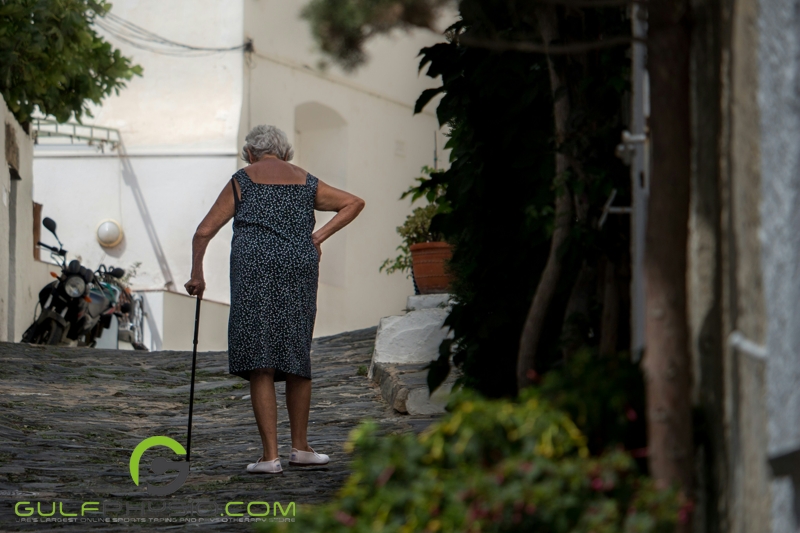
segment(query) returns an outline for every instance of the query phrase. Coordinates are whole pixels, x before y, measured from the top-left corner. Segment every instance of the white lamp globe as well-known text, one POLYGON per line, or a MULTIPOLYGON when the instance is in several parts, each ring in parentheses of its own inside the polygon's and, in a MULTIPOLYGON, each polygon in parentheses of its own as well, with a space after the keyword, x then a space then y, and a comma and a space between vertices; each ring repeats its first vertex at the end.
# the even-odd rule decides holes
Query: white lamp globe
POLYGON ((113 247, 119 244, 123 237, 123 233, 121 225, 116 221, 112 219, 107 219, 102 221, 101 221, 96 230, 96 237, 100 245, 104 247, 113 247))

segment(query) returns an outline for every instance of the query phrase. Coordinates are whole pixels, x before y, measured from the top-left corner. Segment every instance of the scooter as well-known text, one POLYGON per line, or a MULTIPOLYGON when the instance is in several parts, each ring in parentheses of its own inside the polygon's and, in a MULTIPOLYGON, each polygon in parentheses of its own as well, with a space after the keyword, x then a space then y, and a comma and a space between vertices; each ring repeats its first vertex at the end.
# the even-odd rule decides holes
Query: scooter
POLYGON ((119 281, 125 274, 124 269, 102 265, 94 272, 80 264, 78 260, 66 261, 67 252, 56 234, 56 224, 51 218, 44 218, 43 224, 53 235, 58 243, 58 248, 38 241, 38 245, 50 251, 50 255, 54 262, 61 267, 61 275, 50 273, 57 279, 44 287, 39 294, 39 304, 42 310, 22 336, 22 342, 55 345, 68 340, 76 341, 79 346, 94 346, 102 331, 110 327, 112 315, 116 314, 120 316, 130 311, 130 294, 119 281))

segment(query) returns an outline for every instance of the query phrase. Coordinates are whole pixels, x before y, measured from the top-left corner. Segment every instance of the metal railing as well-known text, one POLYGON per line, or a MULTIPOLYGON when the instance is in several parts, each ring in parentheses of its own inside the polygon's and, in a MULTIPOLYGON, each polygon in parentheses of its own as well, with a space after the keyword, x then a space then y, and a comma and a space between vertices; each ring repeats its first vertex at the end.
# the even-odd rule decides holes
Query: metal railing
POLYGON ((76 141, 85 142, 90 145, 99 145, 102 149, 105 145, 109 145, 113 151, 120 145, 121 139, 120 132, 116 129, 98 126, 80 124, 72 122, 60 123, 53 119, 41 118, 32 118, 32 135, 35 143, 37 144, 40 137, 57 137, 70 139, 73 144, 76 141))

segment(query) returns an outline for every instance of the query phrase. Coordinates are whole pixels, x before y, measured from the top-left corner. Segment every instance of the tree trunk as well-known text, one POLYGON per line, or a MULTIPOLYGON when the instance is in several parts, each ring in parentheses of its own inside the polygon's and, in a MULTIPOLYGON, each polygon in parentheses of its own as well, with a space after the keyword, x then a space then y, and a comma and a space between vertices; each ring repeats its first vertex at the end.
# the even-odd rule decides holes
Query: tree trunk
POLYGON ((563 344, 562 352, 565 362, 586 342, 587 334, 585 327, 589 317, 593 290, 596 286, 597 271, 594 265, 584 261, 573 285, 564 314, 561 339, 563 344))
POLYGON ((618 340, 619 316, 619 293, 617 285, 615 264, 608 258, 604 258, 603 278, 601 282, 603 284, 602 299, 603 305, 602 309, 600 335, 599 350, 600 355, 610 355, 616 352, 618 340))
MULTIPOLYGON (((564 181, 569 164, 567 156, 557 151, 555 157, 556 170, 554 180, 554 188, 556 192, 554 223, 554 229, 548 259, 540 279, 521 334, 517 365, 517 385, 520 390, 532 383, 535 376, 535 367, 536 353, 547 311, 554 296, 562 267, 559 251, 569 235, 572 213, 572 199, 564 181)), ((565 138, 567 123, 570 111, 569 99, 565 90, 565 78, 563 70, 556 67, 548 55, 549 74, 554 102, 554 116, 557 150, 561 150, 561 144, 565 138)), ((537 17, 543 42, 547 45, 558 37, 558 24, 554 5, 537 8, 537 17)))
POLYGON ((649 35, 648 64, 651 92, 652 169, 646 235, 645 267, 646 323, 646 349, 643 364, 646 378, 649 461, 651 474, 659 485, 677 484, 687 496, 692 497, 693 445, 691 414, 691 363, 688 348, 688 334, 686 284, 688 223, 690 179, 690 95, 689 91, 690 29, 688 18, 688 3, 684 0, 665 0, 649 4, 649 35))

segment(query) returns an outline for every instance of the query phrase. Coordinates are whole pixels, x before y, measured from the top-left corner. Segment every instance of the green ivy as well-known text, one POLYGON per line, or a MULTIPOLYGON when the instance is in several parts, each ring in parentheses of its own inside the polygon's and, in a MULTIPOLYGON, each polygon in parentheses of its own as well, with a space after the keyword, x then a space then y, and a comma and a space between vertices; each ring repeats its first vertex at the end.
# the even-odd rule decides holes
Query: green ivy
MULTIPOLYGON (((428 76, 442 79, 442 87, 421 93, 415 110, 420 111, 436 94, 443 94, 436 111, 440 123, 449 127, 450 168, 418 186, 422 195, 434 187, 444 187, 450 211, 436 214, 430 225, 455 246, 450 264, 456 279, 452 286, 456 301, 444 324, 452 329, 455 342, 445 339, 437 362, 431 365, 433 387, 439 384, 449 372, 450 359, 464 371, 461 382, 494 397, 516 394, 516 364, 522 328, 548 256, 554 221, 554 154, 559 151, 580 162, 584 175, 566 175, 561 185, 569 187, 577 202, 586 206, 586 217, 574 221, 568 240, 558 253, 563 259, 555 297, 547 312, 537 356, 537 371, 543 374, 562 359, 565 334, 573 336, 572 345, 596 347, 600 339, 602 310, 599 290, 590 291, 587 316, 572 317, 580 327, 565 329, 565 311, 579 272, 585 263, 596 270, 606 260, 624 272, 628 264, 628 220, 612 215, 602 227, 597 224, 608 196, 616 188, 619 206, 629 201, 629 171, 614 154, 622 130, 628 63, 624 47, 594 51, 582 55, 553 57, 565 69, 572 108, 567 139, 557 147, 553 135, 553 105, 547 60, 543 54, 497 52, 461 44, 462 38, 537 42, 539 38, 531 4, 493 0, 464 0, 459 3, 462 19, 448 31, 448 42, 422 49, 420 67, 428 76), (445 343, 458 348, 452 355, 445 343)), ((624 35, 629 24, 621 8, 562 10, 559 17, 563 41, 591 42, 605 35, 624 35)), ((614 337, 627 342, 628 332, 624 315, 614 337)), ((624 351, 626 343, 615 347, 624 351)))
POLYGON ((347 449, 354 452, 353 473, 334 501, 320 506, 300 506, 294 523, 262 523, 260 531, 346 532, 401 532, 440 531, 444 532, 641 533, 672 532, 687 507, 675 490, 657 491, 651 481, 639 474, 629 454, 615 449, 596 457, 589 456, 585 438, 564 412, 555 409, 532 390, 526 390, 517 401, 488 400, 470 391, 461 391, 451 399, 450 413, 419 436, 409 434, 382 436, 375 423, 365 422, 353 431, 347 449))
POLYGON ((124 81, 142 73, 142 67, 135 65, 94 31, 92 25, 94 18, 104 14, 112 7, 104 0, 2 0, 0 4, 0 91, 9 108, 21 124, 28 123, 37 108, 43 115, 52 115, 62 123, 73 117, 78 120, 84 115, 90 116, 89 103, 98 104, 106 97, 126 86, 124 81))
MULTIPOLYGON (((628 352, 621 352, 600 356, 592 349, 584 348, 579 350, 566 361, 543 375, 536 386, 542 396, 558 408, 565 411, 587 437, 587 442, 592 453, 596 454, 612 446, 621 445, 630 450, 644 451, 647 445, 645 415, 645 390, 644 379, 640 364, 632 362, 628 352)), ((646 463, 642 460, 641 466, 646 468, 646 463)))

